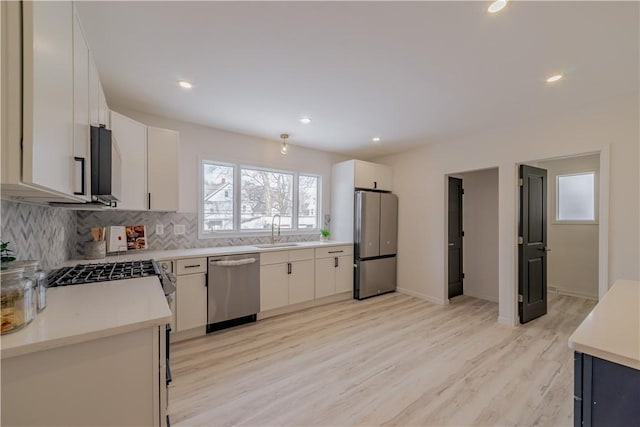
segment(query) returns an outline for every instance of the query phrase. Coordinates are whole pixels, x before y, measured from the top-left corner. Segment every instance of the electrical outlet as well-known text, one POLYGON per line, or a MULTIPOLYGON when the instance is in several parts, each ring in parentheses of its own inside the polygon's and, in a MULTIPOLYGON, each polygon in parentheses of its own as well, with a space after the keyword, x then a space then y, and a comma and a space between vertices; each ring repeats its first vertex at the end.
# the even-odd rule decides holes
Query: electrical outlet
POLYGON ((162 224, 156 224, 155 229, 155 233, 158 235, 163 235, 164 233, 164 225, 162 224))
POLYGON ((175 235, 183 235, 186 233, 185 226, 184 224, 177 224, 173 226, 174 234, 175 235))

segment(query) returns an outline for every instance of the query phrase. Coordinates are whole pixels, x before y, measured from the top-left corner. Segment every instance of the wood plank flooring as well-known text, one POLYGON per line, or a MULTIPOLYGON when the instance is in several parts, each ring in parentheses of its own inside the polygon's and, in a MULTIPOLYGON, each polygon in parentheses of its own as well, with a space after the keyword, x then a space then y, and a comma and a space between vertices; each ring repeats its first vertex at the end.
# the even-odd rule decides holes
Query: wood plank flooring
POLYGON ((363 301, 346 301, 277 317, 173 345, 171 363, 174 380, 170 393, 171 424, 178 426, 221 426, 232 425, 255 426, 401 426, 534 425, 551 426, 572 425, 573 356, 567 345, 568 337, 595 305, 595 301, 565 296, 550 296, 549 314, 522 327, 513 328, 497 325, 497 304, 465 296, 456 297, 449 306, 439 306, 397 292, 363 301))

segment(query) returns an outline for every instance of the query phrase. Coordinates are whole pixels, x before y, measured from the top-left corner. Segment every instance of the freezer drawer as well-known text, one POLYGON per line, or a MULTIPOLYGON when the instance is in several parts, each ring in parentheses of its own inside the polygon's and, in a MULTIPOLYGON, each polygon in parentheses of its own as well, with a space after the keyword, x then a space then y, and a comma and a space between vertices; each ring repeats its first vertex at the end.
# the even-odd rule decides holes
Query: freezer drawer
POLYGON ((396 256, 387 257, 364 260, 356 260, 355 267, 355 281, 354 298, 358 299, 362 299, 396 290, 396 256))

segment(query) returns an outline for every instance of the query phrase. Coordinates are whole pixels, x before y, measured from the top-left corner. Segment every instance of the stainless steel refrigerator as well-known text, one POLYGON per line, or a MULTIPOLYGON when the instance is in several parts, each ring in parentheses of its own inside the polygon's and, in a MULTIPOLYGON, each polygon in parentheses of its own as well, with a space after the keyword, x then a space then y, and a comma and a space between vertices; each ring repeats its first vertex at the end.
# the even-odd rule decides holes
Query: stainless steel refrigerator
POLYGON ((355 226, 354 230, 355 266, 354 299, 362 299, 396 290, 397 217, 398 205, 398 196, 388 192, 382 192, 359 190, 355 192, 355 226))

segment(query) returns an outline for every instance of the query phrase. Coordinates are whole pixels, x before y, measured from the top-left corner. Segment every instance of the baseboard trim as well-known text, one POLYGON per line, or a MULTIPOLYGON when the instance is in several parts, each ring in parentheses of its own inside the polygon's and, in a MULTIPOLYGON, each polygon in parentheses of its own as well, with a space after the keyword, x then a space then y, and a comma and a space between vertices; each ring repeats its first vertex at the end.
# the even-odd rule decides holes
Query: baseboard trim
POLYGON ((584 293, 567 290, 559 288, 558 288, 557 292, 560 296, 561 295, 571 296, 584 298, 586 299, 598 301, 599 300, 597 295, 588 294, 584 293))
POLYGON ((404 294, 418 298, 440 305, 448 305, 449 303, 448 299, 444 301, 440 299, 432 297, 423 293, 404 288, 397 288, 396 291, 404 294))
POLYGON ((465 290, 464 289, 463 294, 471 297, 489 301, 493 302, 498 303, 498 299, 492 297, 488 295, 480 294, 476 294, 472 292, 467 292, 469 291, 465 290))
POLYGON ((497 322, 502 325, 513 327, 517 326, 517 323, 512 319, 508 317, 504 316, 499 316, 497 322))

